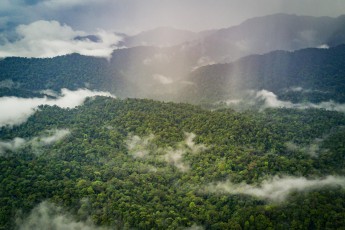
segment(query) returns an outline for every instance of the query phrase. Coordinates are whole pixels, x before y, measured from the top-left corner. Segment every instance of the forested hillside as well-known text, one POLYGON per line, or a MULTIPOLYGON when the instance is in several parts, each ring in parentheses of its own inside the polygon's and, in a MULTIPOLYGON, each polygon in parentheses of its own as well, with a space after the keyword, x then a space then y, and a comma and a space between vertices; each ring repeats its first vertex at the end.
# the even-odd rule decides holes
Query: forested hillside
MULTIPOLYGON (((345 102, 344 86, 345 82, 345 46, 341 45, 330 49, 308 49, 292 52, 277 51, 263 55, 252 55, 233 63, 211 65, 199 68, 187 75, 183 75, 193 64, 182 56, 172 60, 167 55, 173 50, 168 48, 140 47, 115 51, 111 60, 83 56, 76 54, 47 59, 23 58, 6 58, 0 62, 0 96, 12 96, 31 97, 39 95, 41 90, 50 89, 58 91, 62 88, 76 89, 84 87, 92 89, 109 91, 120 97, 126 97, 149 98, 173 101, 186 101, 196 103, 205 102, 212 103, 219 100, 238 98, 247 90, 267 90, 275 93, 281 99, 296 102, 319 102, 333 100, 341 103, 345 102), (156 57, 157 51, 161 55, 156 57), (155 57, 160 60, 149 59, 155 57), (176 73, 168 78, 172 72, 176 73), (292 90, 297 87, 301 90, 292 90)), ((190 54, 190 56, 197 56, 197 54, 190 54)))
POLYGON ((11 127, 3 127, 0 131, 0 184, 0 229, 20 228, 24 229, 59 228, 73 225, 85 229, 96 229, 101 226, 105 229, 181 229, 189 227, 211 229, 342 229, 345 225, 345 145, 345 115, 341 113, 314 109, 299 110, 289 109, 268 109, 261 112, 254 111, 236 112, 230 109, 210 111, 192 105, 157 102, 149 100, 129 99, 124 100, 102 97, 87 100, 85 104, 74 109, 62 109, 58 107, 43 106, 23 125, 11 127))
POLYGON ((262 55, 254 55, 246 57, 236 62, 225 64, 218 64, 202 67, 194 71, 188 79, 189 81, 194 82, 189 87, 184 89, 186 93, 182 97, 192 100, 198 100, 213 101, 217 100, 242 97, 244 90, 267 90, 275 93, 279 97, 284 100, 290 100, 294 102, 301 102, 305 101, 318 102, 332 100, 339 102, 345 102, 345 96, 344 92, 345 82, 345 44, 334 48, 326 49, 305 49, 293 52, 277 51, 262 55))

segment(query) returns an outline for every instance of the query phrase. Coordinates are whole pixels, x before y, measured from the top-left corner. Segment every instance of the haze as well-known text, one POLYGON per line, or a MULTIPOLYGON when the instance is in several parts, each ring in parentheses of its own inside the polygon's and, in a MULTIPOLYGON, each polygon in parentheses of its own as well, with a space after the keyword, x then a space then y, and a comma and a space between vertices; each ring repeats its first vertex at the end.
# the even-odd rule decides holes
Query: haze
POLYGON ((68 25, 78 30, 83 30, 89 32, 93 32, 98 28, 131 34, 150 29, 162 26, 168 26, 196 31, 221 28, 236 25, 249 18, 277 13, 285 13, 301 15, 320 16, 328 16, 335 17, 343 14, 345 6, 345 1, 339 0, 326 1, 322 0, 262 0, 260 1, 250 0, 144 0, 49 0, 2 0, 0 3, 0 31, 8 31, 21 24, 28 24, 38 20, 55 20, 68 25))

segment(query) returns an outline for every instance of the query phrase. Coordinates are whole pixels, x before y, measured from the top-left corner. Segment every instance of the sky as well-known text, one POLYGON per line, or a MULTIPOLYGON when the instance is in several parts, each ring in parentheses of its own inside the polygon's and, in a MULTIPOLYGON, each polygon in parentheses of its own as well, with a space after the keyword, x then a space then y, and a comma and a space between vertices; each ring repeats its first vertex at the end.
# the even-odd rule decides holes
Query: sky
POLYGON ((332 0, 330 1, 320 0, 213 0, 0 0, 0 29, 9 28, 22 24, 28 24, 38 20, 56 20, 63 24, 67 24, 76 30, 80 30, 88 32, 93 32, 97 29, 110 30, 132 34, 137 32, 162 26, 169 26, 196 31, 210 29, 227 27, 238 24, 247 19, 252 17, 278 13, 289 13, 301 15, 324 16, 337 16, 344 14, 345 4, 345 0, 332 0))
POLYGON ((132 35, 147 30, 165 26, 194 31, 224 28, 239 24, 245 20, 253 17, 279 13, 285 13, 303 15, 336 17, 344 13, 345 5, 345 0, 335 0, 329 1, 319 0, 196 0, 0 0, 0 58, 10 56, 33 57, 52 57, 76 52, 85 55, 110 58, 112 52, 123 38, 113 32, 124 33, 132 35), (75 40, 74 37, 82 37, 92 33, 100 38, 100 42, 93 42, 89 40, 75 40))

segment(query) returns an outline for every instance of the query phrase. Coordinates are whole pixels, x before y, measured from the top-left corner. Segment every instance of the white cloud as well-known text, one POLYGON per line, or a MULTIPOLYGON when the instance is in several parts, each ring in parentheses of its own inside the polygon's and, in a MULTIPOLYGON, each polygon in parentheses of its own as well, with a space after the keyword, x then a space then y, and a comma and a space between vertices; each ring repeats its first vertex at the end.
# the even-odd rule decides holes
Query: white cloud
POLYGON ((194 140, 196 136, 194 133, 190 133, 186 132, 185 135, 186 137, 185 142, 184 142, 193 153, 197 153, 205 150, 208 148, 205 145, 201 144, 195 144, 194 140))
POLYGON ((308 179, 304 177, 293 177, 287 176, 282 178, 278 177, 274 177, 268 180, 264 180, 261 184, 257 185, 250 185, 245 183, 235 184, 230 181, 222 182, 211 184, 206 187, 206 192, 216 193, 239 194, 243 194, 248 195, 275 202, 281 202, 287 199, 288 196, 293 192, 306 192, 320 188, 327 187, 339 187, 345 188, 345 177, 335 176, 327 176, 326 178, 318 179, 308 179))
POLYGON ((154 74, 153 76, 154 80, 155 80, 161 83, 161 84, 165 84, 164 85, 173 83, 173 80, 170 78, 160 74, 154 74))
POLYGON ((189 170, 190 168, 190 166, 184 162, 183 161, 183 156, 185 153, 185 151, 180 149, 174 150, 170 149, 163 157, 163 159, 168 163, 175 166, 178 169, 182 172, 185 172, 189 170))
POLYGON ((36 110, 39 105, 56 105, 62 108, 73 108, 77 106, 82 104, 87 97, 102 96, 115 97, 107 92, 100 92, 92 91, 85 89, 80 89, 75 91, 71 91, 67 89, 61 89, 61 96, 55 99, 48 99, 47 97, 41 98, 29 98, 7 97, 0 97, 0 127, 8 125, 12 126, 14 125, 18 125, 25 122, 36 110))
POLYGON ((283 101, 279 100, 277 96, 272 92, 270 92, 266 90, 261 90, 256 93, 256 99, 263 100, 264 102, 263 108, 271 107, 276 108, 282 107, 287 108, 293 108, 302 109, 313 108, 324 109, 328 110, 333 111, 345 112, 345 104, 340 104, 335 102, 331 100, 326 102, 322 102, 317 104, 308 102, 306 103, 293 103, 289 101, 283 101))
POLYGON ((330 48, 329 45, 325 44, 323 44, 319 46, 316 48, 323 49, 329 49, 330 48))
POLYGON ((140 138, 140 137, 135 135, 133 136, 129 136, 126 141, 127 147, 130 153, 131 154, 132 154, 134 158, 143 158, 149 154, 149 149, 153 139, 154 139, 154 135, 152 134, 147 137, 140 138))
POLYGON ((101 57, 110 58, 115 46, 121 39, 121 38, 114 34, 99 29, 95 34, 100 38, 100 42, 94 42, 87 39, 83 40, 76 40, 75 37, 88 35, 84 32, 74 30, 67 25, 62 25, 56 21, 46 21, 40 20, 27 25, 20 25, 16 28, 16 32, 19 37, 19 40, 12 42, 6 42, 4 45, 0 46, 0 57, 16 56, 25 57, 52 57, 74 53, 78 53, 83 55, 101 57))
POLYGON ((133 136, 131 135, 127 138, 126 142, 128 151, 134 158, 147 159, 154 157, 156 161, 157 156, 153 156, 158 154, 160 159, 171 165, 172 165, 182 172, 187 172, 190 168, 188 162, 184 162, 183 156, 189 153, 195 154, 203 151, 207 149, 206 145, 200 144, 195 144, 194 139, 196 135, 192 133, 185 133, 185 141, 178 143, 176 148, 169 147, 163 148, 158 147, 153 143, 154 135, 152 134, 146 137, 133 136))
MULTIPOLYGON (((253 106, 258 105, 262 108, 286 108, 305 109, 309 108, 324 109, 332 111, 345 112, 345 104, 338 103, 331 100, 318 103, 304 102, 306 103, 293 103, 289 101, 283 101, 278 99, 278 96, 271 92, 264 89, 256 92, 254 91, 248 91, 246 95, 242 98, 235 99, 231 99, 224 101, 227 105, 238 106, 236 105, 242 105, 253 106)), ((300 87, 295 87, 287 90, 296 91, 303 91, 307 92, 311 90, 306 90, 300 87)))
POLYGON ((11 140, 7 141, 0 141, 0 155, 2 155, 6 152, 11 151, 9 152, 14 152, 28 145, 30 145, 35 148, 45 146, 51 145, 63 139, 72 133, 67 129, 57 129, 55 130, 50 130, 46 131, 46 133, 36 137, 34 137, 28 140, 23 138, 17 137, 11 140))
POLYGON ((88 230, 101 230, 107 228, 97 227, 90 221, 83 222, 74 220, 70 214, 64 213, 62 209, 50 203, 46 202, 42 202, 42 203, 35 207, 31 212, 29 216, 24 219, 16 219, 17 228, 21 230, 40 229, 49 229, 56 230, 60 229, 67 230, 75 230, 79 229, 88 230))
POLYGON ((71 132, 67 129, 58 129, 56 130, 50 130, 48 133, 50 134, 47 136, 42 136, 34 138, 32 140, 33 143, 37 143, 39 145, 48 146, 46 145, 51 145, 61 140, 69 135, 70 135, 71 132))
POLYGON ((293 104, 290 102, 286 101, 282 101, 278 100, 277 96, 272 92, 266 90, 262 90, 256 93, 256 98, 264 100, 265 104, 265 107, 285 107, 289 108, 293 107, 293 104))
POLYGON ((26 143, 25 139, 16 137, 12 140, 8 141, 0 141, 0 155, 4 154, 7 151, 12 151, 12 152, 17 150, 23 147, 26 143))
POLYGON ((203 56, 199 58, 197 62, 196 66, 192 67, 192 71, 193 71, 199 68, 200 67, 208 65, 211 65, 217 63, 211 59, 211 58, 207 56, 203 56))
POLYGON ((320 153, 321 153, 327 150, 320 148, 321 143, 325 140, 322 138, 315 138, 309 145, 303 146, 299 146, 296 144, 292 142, 286 142, 285 145, 288 150, 293 152, 300 151, 312 157, 318 157, 320 153))

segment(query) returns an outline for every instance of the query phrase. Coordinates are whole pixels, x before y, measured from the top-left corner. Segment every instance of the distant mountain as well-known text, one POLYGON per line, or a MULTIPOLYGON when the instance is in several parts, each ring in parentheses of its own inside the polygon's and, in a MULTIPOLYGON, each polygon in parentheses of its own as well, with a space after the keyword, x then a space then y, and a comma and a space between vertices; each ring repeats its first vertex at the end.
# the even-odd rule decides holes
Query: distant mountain
POLYGON ((322 49, 310 48, 292 52, 282 51, 276 51, 262 55, 254 55, 243 58, 238 61, 227 64, 218 64, 202 67, 194 71, 186 80, 192 83, 181 94, 181 98, 188 98, 192 101, 214 101, 226 99, 234 99, 240 97, 243 92, 250 90, 260 90, 264 89, 273 92, 284 99, 291 100, 297 102, 305 100, 316 102, 331 100, 331 99, 339 102, 345 102, 345 45, 341 45, 336 47, 328 49, 322 49))
MULTIPOLYGON (((6 58, 0 61, 0 96, 20 96, 27 97, 40 95, 40 91, 46 89, 58 90, 62 88, 75 89, 85 87, 93 89, 110 91, 120 97, 133 97, 196 102, 205 101, 213 101, 226 98, 234 98, 238 92, 250 89, 268 89, 280 97, 295 101, 312 100, 321 101, 330 99, 345 101, 341 88, 344 84, 344 46, 327 49, 309 49, 295 52, 277 51, 268 54, 250 56, 239 60, 238 59, 249 54, 257 54, 277 50, 294 50, 299 48, 320 46, 324 48, 331 47, 345 42, 345 16, 336 18, 320 17, 312 17, 278 14, 248 20, 240 25, 222 30, 213 30, 196 33, 168 28, 160 28, 133 36, 121 35, 124 39, 120 45, 133 47, 114 50, 111 60, 83 56, 75 54, 46 59, 28 58, 6 58), (299 87, 318 90, 313 92, 285 91, 290 87, 299 87), (143 41, 149 41, 152 46, 141 46, 143 41), (218 64, 231 60, 238 60, 229 64, 218 64), (177 45, 165 47, 168 43, 177 45)), ((98 37, 90 36, 74 38, 80 40, 86 39, 97 42, 98 37)))
POLYGON ((302 16, 283 14, 276 14, 274 15, 265 16, 250 19, 236 26, 214 31, 201 39, 194 41, 193 45, 188 46, 194 49, 198 49, 203 50, 203 55, 208 57, 215 62, 230 62, 239 58, 252 54, 261 54, 276 50, 284 50, 291 51, 304 48, 321 47, 333 47, 345 43, 345 16, 341 16, 336 18, 326 17, 320 17, 302 16))
POLYGON ((129 36, 125 39, 124 43, 127 47, 144 46, 154 46, 163 47, 172 46, 192 40, 197 39, 197 33, 185 30, 181 30, 168 27, 160 27, 158 28, 142 32, 136 35, 129 36))

